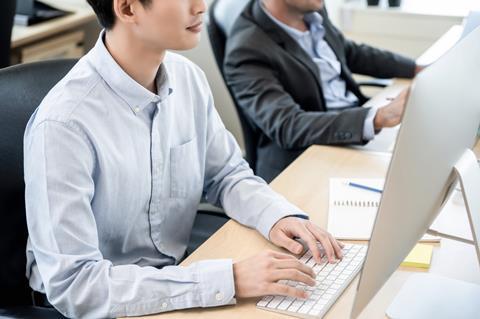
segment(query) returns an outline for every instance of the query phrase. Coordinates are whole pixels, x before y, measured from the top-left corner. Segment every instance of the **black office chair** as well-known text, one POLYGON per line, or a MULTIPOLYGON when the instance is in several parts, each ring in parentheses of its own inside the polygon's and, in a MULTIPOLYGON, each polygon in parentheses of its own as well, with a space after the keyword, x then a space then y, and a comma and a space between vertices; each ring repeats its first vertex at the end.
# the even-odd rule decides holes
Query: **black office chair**
MULTIPOLYGON (((218 67, 226 84, 223 67, 225 52, 226 40, 234 23, 245 7, 249 0, 214 0, 211 5, 206 21, 210 42, 215 58, 218 67)), ((227 85, 231 97, 233 101, 240 121, 245 143, 246 159, 254 172, 256 168, 257 152, 256 150, 259 137, 259 130, 245 115, 238 104, 230 87, 227 85)))
POLYGON ((13 26, 14 18, 16 7, 16 0, 1 0, 0 3, 0 68, 6 67, 10 65, 10 55, 11 35, 13 26))
POLYGON ((14 66, 0 70, 0 216, 0 317, 19 318, 62 318, 61 314, 52 308, 37 307, 33 305, 31 291, 25 275, 26 258, 25 254, 26 242, 28 237, 25 214, 23 166, 23 138, 25 126, 33 112, 47 93, 71 68, 77 62, 74 60, 53 61, 14 66))
MULTIPOLYGON (((77 60, 54 60, 14 66, 0 70, 0 244, 0 317, 15 318, 62 318, 61 314, 52 308, 37 307, 33 305, 31 291, 25 275, 26 260, 25 251, 28 234, 26 225, 24 193, 23 156, 23 140, 24 130, 29 119, 33 112, 47 93, 75 64, 77 60)), ((214 212, 204 211, 198 212, 188 249, 189 254, 200 245, 229 219, 225 216, 214 212)))

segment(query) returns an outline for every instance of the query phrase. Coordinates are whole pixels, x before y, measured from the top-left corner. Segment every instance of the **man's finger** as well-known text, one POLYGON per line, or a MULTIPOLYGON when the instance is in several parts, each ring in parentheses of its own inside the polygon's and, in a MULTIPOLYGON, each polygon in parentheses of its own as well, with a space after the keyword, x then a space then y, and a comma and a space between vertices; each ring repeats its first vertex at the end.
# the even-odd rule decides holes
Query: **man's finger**
POLYGON ((283 232, 279 232, 276 236, 275 240, 276 244, 282 247, 295 254, 299 254, 303 251, 303 247, 301 244, 289 237, 283 232))
POLYGON ((312 268, 308 266, 297 260, 281 260, 276 264, 277 269, 296 269, 308 275, 313 278, 317 277, 316 276, 312 268))
MULTIPOLYGON (((307 229, 321 244, 322 245, 329 263, 334 263, 335 259, 334 256, 335 258, 334 248, 333 248, 329 238, 328 239, 328 235, 322 233, 316 230, 314 225, 312 224, 307 224, 307 229)), ((317 245, 315 245, 316 251, 320 251, 317 245)))
POLYGON ((297 260, 297 258, 296 257, 289 254, 279 252, 275 251, 271 251, 271 254, 274 258, 282 260, 297 260))
POLYGON ((331 242, 334 249, 335 254, 339 260, 343 258, 343 253, 342 248, 334 237, 330 234, 328 234, 330 241, 331 242))
POLYGON ((304 283, 305 285, 314 286, 316 283, 315 279, 299 270, 291 268, 289 269, 279 269, 272 271, 270 275, 268 276, 271 281, 274 282, 281 280, 292 280, 292 281, 304 283))
MULTIPOLYGON (((313 234, 309 231, 308 227, 303 227, 299 234, 300 234, 300 238, 304 240, 306 243, 311 252, 314 259, 317 264, 320 264, 322 256, 321 255, 320 248, 318 247, 317 240, 313 234)), ((333 254, 333 248, 331 253, 333 254)), ((328 257, 328 252, 327 255, 328 257)))
POLYGON ((306 299, 309 297, 308 293, 302 290, 282 284, 276 283, 272 283, 268 286, 267 290, 267 294, 277 295, 290 296, 295 298, 306 299))

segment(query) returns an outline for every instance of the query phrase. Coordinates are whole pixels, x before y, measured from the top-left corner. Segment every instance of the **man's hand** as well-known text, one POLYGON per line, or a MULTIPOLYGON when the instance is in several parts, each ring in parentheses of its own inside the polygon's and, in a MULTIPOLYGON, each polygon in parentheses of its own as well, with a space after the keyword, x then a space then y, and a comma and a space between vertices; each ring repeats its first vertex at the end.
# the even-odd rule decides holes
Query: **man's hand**
POLYGON ((393 127, 397 125, 401 122, 403 115, 407 98, 409 93, 410 88, 407 88, 400 93, 391 103, 385 106, 378 109, 376 115, 374 119, 374 126, 375 130, 379 130, 386 127, 393 127))
POLYGON ((318 241, 321 245, 329 262, 334 264, 336 258, 341 259, 343 256, 342 252, 343 244, 339 242, 330 234, 321 228, 313 224, 311 221, 295 217, 287 217, 278 221, 272 228, 269 235, 271 241, 276 245, 284 248, 295 254, 300 254, 304 247, 298 242, 293 239, 296 238, 300 238, 306 243, 313 256, 316 263, 321 263, 321 251, 318 245, 318 241))
POLYGON ((293 256, 273 251, 267 251, 248 259, 233 264, 233 268, 236 296, 242 298, 255 297, 267 295, 282 295, 305 299, 309 297, 305 291, 277 282, 281 280, 293 280, 311 286, 315 286, 315 274, 312 269, 301 262, 293 256))
POLYGON ((415 70, 415 75, 419 74, 422 71, 428 67, 428 65, 416 65, 415 70))

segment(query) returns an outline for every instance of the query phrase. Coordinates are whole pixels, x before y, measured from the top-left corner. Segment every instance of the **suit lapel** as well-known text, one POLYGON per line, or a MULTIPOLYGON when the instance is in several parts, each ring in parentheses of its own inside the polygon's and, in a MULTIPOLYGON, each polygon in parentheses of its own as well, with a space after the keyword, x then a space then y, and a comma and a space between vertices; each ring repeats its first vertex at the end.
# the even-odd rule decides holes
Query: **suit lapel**
POLYGON ((286 32, 267 16, 261 7, 260 1, 254 0, 253 9, 253 15, 259 27, 265 31, 269 36, 273 40, 287 51, 292 56, 310 71, 316 80, 319 88, 322 93, 321 96, 323 96, 323 93, 321 85, 321 80, 318 67, 308 55, 295 40, 290 37, 286 32))

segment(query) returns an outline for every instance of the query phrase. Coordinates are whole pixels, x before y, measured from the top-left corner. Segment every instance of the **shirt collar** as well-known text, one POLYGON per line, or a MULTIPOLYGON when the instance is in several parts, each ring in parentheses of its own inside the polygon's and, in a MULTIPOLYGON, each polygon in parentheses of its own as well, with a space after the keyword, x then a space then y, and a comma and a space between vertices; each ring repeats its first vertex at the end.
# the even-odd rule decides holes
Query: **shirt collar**
POLYGON ((170 85, 167 70, 163 62, 158 70, 156 78, 157 90, 158 95, 148 90, 133 79, 121 68, 108 51, 104 42, 105 32, 103 29, 94 47, 91 52, 91 56, 90 60, 97 71, 110 88, 122 99, 126 102, 132 111, 136 114, 142 111, 145 107, 151 103, 157 103, 166 99, 173 91, 170 85))
POLYGON ((318 12, 314 12, 308 13, 304 16, 304 20, 309 28, 309 31, 301 31, 294 28, 284 23, 276 18, 265 8, 260 1, 260 6, 267 16, 279 26, 283 29, 291 36, 294 38, 299 38, 309 34, 311 31, 315 31, 323 29, 323 18, 318 12))

